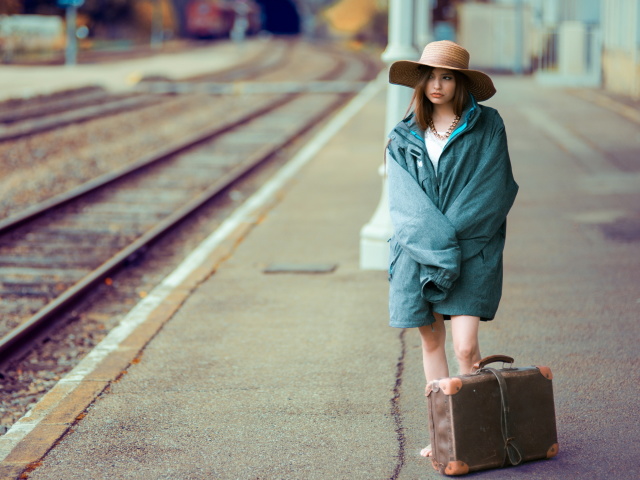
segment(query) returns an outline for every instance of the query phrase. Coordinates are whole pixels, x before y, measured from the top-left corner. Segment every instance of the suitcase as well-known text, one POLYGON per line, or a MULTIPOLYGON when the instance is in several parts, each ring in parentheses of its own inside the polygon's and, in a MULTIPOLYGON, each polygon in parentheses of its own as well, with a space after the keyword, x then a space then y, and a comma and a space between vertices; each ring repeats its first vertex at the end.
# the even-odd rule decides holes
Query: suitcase
POLYGON ((515 465, 527 461, 554 457, 558 452, 558 448, 551 371, 548 367, 513 368, 504 364, 513 364, 513 358, 501 355, 494 355, 483 359, 474 365, 473 373, 441 379, 428 383, 426 391, 433 467, 441 473, 448 475, 462 475, 473 471, 515 465), (502 362, 505 368, 497 369, 486 366, 495 362, 502 362))

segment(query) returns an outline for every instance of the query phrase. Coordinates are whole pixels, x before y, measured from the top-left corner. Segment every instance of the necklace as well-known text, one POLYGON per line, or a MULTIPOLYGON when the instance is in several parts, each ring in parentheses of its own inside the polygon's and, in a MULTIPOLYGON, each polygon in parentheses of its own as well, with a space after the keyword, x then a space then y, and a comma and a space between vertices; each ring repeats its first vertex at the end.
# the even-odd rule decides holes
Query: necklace
POLYGON ((433 133, 438 139, 442 140, 446 140, 451 134, 455 128, 459 121, 460 117, 456 115, 452 123, 449 127, 447 131, 444 135, 440 135, 437 131, 433 122, 433 118, 429 119, 429 127, 433 133))

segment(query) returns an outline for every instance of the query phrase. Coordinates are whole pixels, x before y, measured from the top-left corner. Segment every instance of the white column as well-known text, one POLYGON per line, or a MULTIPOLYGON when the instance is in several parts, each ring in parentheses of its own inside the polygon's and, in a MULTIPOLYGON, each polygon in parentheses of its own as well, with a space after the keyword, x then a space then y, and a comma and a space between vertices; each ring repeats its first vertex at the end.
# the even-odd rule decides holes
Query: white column
POLYGON ((432 6, 433 0, 415 0, 416 4, 415 9, 416 12, 415 17, 415 45, 418 49, 422 49, 428 43, 432 41, 431 22, 432 24, 432 6))
MULTIPOLYGON (((378 169, 382 177, 382 192, 380 201, 370 221, 360 231, 360 268, 374 270, 386 270, 388 266, 388 240, 392 234, 392 227, 389 214, 388 201, 388 195, 384 165, 378 169)), ((388 45, 381 58, 388 65, 398 60, 415 60, 419 59, 419 53, 414 47, 414 17, 413 0, 390 0, 389 9, 389 36, 388 45)), ((413 90, 407 87, 395 85, 389 85, 387 95, 387 107, 385 125, 385 134, 391 131, 396 124, 403 118, 409 104, 413 90)))

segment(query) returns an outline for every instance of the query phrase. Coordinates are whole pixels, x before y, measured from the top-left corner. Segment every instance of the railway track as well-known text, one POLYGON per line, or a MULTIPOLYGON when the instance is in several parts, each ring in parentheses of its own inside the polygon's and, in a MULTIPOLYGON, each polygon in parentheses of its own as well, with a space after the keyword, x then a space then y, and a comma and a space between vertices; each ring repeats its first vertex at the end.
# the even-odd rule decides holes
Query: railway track
MULTIPOLYGON (((239 96, 220 96, 220 111, 228 113, 223 119, 179 142, 145 156, 127 167, 100 177, 0 222, 0 288, 2 320, 0 327, 0 363, 9 364, 34 347, 34 340, 42 337, 70 307, 78 304, 91 289, 148 249, 165 233, 175 229, 187 217, 231 187, 250 172, 276 154, 339 107, 353 91, 314 93, 298 89, 239 96)), ((376 75, 377 67, 363 57, 324 49, 317 51, 315 57, 305 63, 306 51, 286 55, 287 62, 271 60, 279 68, 248 74, 264 82, 274 82, 283 78, 300 83, 337 81, 352 82, 355 88, 376 75)))
POLYGON ((245 61, 225 70, 205 75, 194 76, 175 82, 162 78, 143 78, 138 88, 131 92, 121 94, 111 93, 101 87, 93 86, 75 89, 27 100, 17 99, 0 103, 0 142, 24 138, 72 124, 119 114, 157 104, 169 98, 166 94, 181 93, 177 87, 170 90, 159 88, 151 89, 149 85, 219 82, 232 82, 238 79, 245 81, 255 79, 276 70, 285 63, 293 44, 290 40, 280 39, 266 43, 258 53, 245 61))

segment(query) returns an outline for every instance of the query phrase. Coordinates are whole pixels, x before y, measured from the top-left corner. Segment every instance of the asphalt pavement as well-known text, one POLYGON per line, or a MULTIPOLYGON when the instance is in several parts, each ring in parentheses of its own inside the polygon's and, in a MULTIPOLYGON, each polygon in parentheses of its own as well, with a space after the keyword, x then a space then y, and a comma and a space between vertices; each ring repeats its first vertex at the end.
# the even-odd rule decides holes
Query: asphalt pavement
MULTIPOLYGON (((359 231, 374 212, 382 187, 378 173, 384 141, 385 87, 371 93, 353 117, 276 188, 225 245, 224 256, 214 249, 201 261, 200 276, 171 307, 163 307, 167 318, 148 332, 115 379, 95 379, 107 387, 91 404, 55 421, 56 410, 50 410, 41 425, 67 431, 39 463, 30 465, 27 479, 433 479, 441 477, 417 452, 429 442, 418 332, 387 327, 387 272, 359 269, 359 231), (265 273, 265 268, 288 265, 282 273, 265 273)), ((640 281, 640 125, 621 114, 618 105, 601 106, 561 88, 541 87, 530 77, 496 76, 498 94, 486 104, 498 108, 506 123, 514 174, 521 188, 508 222, 503 299, 496 319, 480 328, 482 355, 507 354, 516 358, 516 366, 545 365, 552 369, 560 452, 554 459, 468 475, 488 479, 634 479, 640 469, 640 419, 638 404, 640 281)), ((36 425, 3 463, 4 472, 10 472, 44 436, 36 425)))

